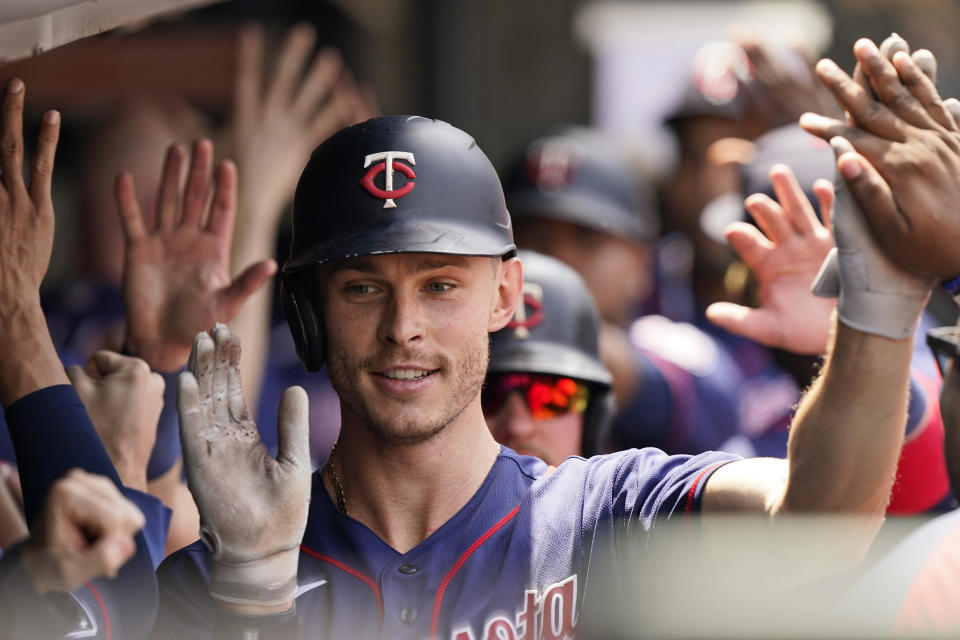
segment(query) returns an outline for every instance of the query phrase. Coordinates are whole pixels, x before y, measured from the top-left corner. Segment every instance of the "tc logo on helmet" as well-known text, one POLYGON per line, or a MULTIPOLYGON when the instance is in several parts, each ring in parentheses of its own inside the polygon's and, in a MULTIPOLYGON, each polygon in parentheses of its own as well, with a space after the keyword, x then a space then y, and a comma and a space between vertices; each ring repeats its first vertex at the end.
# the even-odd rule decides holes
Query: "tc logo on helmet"
POLYGON ((523 302, 516 307, 513 318, 506 326, 515 330, 516 338, 525 339, 529 337, 531 329, 536 327, 542 322, 544 314, 543 309, 543 291, 541 285, 527 281, 523 285, 523 302), (526 314, 528 306, 531 311, 530 315, 526 314))
POLYGON ((359 182, 372 196, 386 200, 382 208, 393 208, 397 206, 394 199, 399 198, 407 194, 414 188, 416 175, 412 168, 397 161, 402 160, 415 165, 414 154, 409 152, 395 151, 386 151, 365 155, 364 168, 379 160, 384 161, 373 165, 359 182), (394 171, 402 173, 408 180, 400 189, 393 189, 394 171), (374 184, 374 177, 385 171, 385 189, 381 189, 374 184))

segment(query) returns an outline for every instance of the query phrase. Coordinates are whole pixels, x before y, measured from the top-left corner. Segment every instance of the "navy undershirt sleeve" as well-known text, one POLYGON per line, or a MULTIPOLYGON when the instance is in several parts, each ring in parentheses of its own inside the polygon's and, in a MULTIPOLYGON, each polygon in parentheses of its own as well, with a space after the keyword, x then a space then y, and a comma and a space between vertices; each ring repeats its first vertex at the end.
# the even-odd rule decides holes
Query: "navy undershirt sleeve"
POLYGON ((177 378, 180 372, 161 374, 165 382, 164 405, 158 423, 156 440, 149 459, 147 469, 147 480, 153 480, 169 471, 181 454, 181 446, 179 436, 179 422, 176 407, 177 378))
MULTIPOLYGON (((17 458, 24 498, 24 507, 28 523, 33 523, 42 509, 53 483, 74 467, 109 477, 119 488, 123 489, 118 476, 74 388, 70 385, 55 385, 33 392, 11 404, 6 413, 7 423, 17 458)), ((152 627, 157 607, 157 585, 147 536, 142 531, 135 537, 137 548, 134 557, 124 565, 114 580, 101 578, 91 581, 99 610, 103 615, 102 628, 110 627, 114 638, 144 638, 152 627)), ((157 524, 148 522, 147 528, 153 527, 157 524)))

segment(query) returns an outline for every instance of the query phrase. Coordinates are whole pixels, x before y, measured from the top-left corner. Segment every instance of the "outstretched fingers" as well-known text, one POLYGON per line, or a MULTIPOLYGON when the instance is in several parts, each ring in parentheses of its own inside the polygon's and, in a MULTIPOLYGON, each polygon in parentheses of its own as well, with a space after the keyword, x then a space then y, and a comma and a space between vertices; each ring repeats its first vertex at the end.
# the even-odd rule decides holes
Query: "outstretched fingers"
POLYGON ((304 117, 310 116, 326 98, 335 84, 342 69, 342 60, 340 55, 335 49, 325 48, 313 61, 301 88, 296 97, 293 104, 293 111, 304 117))
POLYGON ((2 103, 0 117, 0 168, 3 186, 11 197, 21 197, 26 194, 26 188, 23 181, 22 166, 23 158, 23 127, 22 116, 24 103, 25 85, 19 78, 14 78, 7 83, 2 103))
POLYGON ((128 173, 122 173, 116 177, 114 185, 114 193, 123 233, 128 245, 147 237, 143 217, 136 193, 133 177, 128 173))
POLYGON ((233 120, 241 131, 249 131, 259 116, 259 101, 260 97, 264 46, 264 30, 258 23, 251 23, 244 26, 238 34, 237 67, 234 85, 233 120))
POLYGON ((775 245, 755 227, 747 223, 741 222, 734 222, 725 229, 725 235, 730 245, 747 266, 756 272, 759 266, 775 249, 775 245))
POLYGON ((179 429, 185 461, 188 467, 192 465, 195 456, 203 455, 206 449, 204 442, 208 436, 201 406, 201 394, 196 377, 188 370, 179 375, 177 382, 177 408, 179 419, 179 429))
MULTIPOLYGON (((895 32, 882 41, 879 48, 880 52, 885 58, 890 59, 898 51, 910 52, 908 43, 895 32)), ((865 71, 862 64, 857 61, 852 78, 869 93, 868 94, 875 98, 876 96, 871 85, 870 80, 865 71)))
POLYGON ((276 69, 273 82, 268 89, 264 105, 264 110, 284 112, 291 103, 295 85, 304 67, 306 60, 313 48, 316 38, 316 33, 313 27, 305 23, 299 23, 291 29, 284 44, 276 69))
POLYGON ((928 128, 931 121, 951 131, 958 131, 953 117, 944 104, 932 80, 925 74, 917 63, 915 58, 900 52, 893 57, 893 64, 903 84, 924 111, 928 118, 926 122, 928 128))
POLYGON ((795 231, 802 235, 812 235, 820 225, 813 208, 791 169, 786 165, 779 163, 770 168, 769 175, 775 193, 787 220, 795 231))
MULTIPOLYGON (((867 75, 879 101, 887 109, 903 121, 918 127, 929 127, 932 121, 926 110, 911 93, 901 80, 897 70, 889 59, 880 52, 872 41, 863 37, 855 43, 853 49, 855 55, 867 75)), ((891 56, 910 58, 909 54, 903 51, 898 51, 891 56)))
POLYGON ((227 371, 229 406, 230 413, 234 421, 250 431, 244 435, 252 436, 254 432, 250 416, 243 393, 240 365, 241 355, 241 345, 237 336, 228 331, 226 342, 229 360, 229 367, 227 371))
POLYGON ((52 213, 53 209, 51 194, 54 165, 56 149, 59 138, 61 117, 58 111, 50 110, 45 113, 42 120, 31 168, 31 174, 29 191, 31 198, 37 207, 39 213, 52 213))
POLYGON ((780 204, 765 194, 757 193, 746 198, 744 203, 746 208, 764 234, 775 244, 782 243, 790 237, 795 234, 780 204))
POLYGON ((197 390, 199 404, 205 409, 209 408, 213 398, 214 356, 214 342, 208 332, 200 332, 195 336, 188 364, 188 371, 192 374, 197 390))
POLYGON ((841 137, 849 141, 859 153, 863 154, 871 163, 876 163, 879 167, 883 167, 884 157, 895 143, 889 139, 879 135, 875 135, 863 129, 848 125, 839 120, 809 112, 803 114, 800 118, 799 123, 804 130, 825 140, 829 141, 836 137, 841 137))
POLYGON ((900 141, 904 140, 907 125, 882 104, 874 99, 861 85, 854 81, 830 59, 821 59, 816 66, 816 72, 821 81, 833 95, 837 102, 850 116, 855 124, 872 133, 887 139, 900 141))
POLYGON ((308 398, 304 388, 297 386, 286 388, 280 400, 278 414, 278 450, 277 461, 284 464, 290 463, 301 469, 310 469, 309 434, 309 419, 308 398))
POLYGON ((206 139, 201 139, 194 142, 183 201, 182 214, 180 225, 184 227, 199 227, 202 221, 206 203, 213 160, 213 145, 211 141, 206 139))
POLYGON ((215 182, 214 191, 210 212, 207 223, 206 231, 218 236, 226 242, 230 241, 236 214, 237 200, 237 172, 236 165, 231 161, 226 161, 219 164, 216 169, 214 178, 215 182))
POLYGON ((157 196, 156 217, 156 230, 171 232, 177 222, 180 196, 180 188, 186 153, 184 147, 180 144, 175 144, 168 147, 165 157, 157 196))
POLYGON ((832 229, 833 205, 835 198, 835 193, 832 181, 822 178, 815 181, 812 188, 815 195, 818 201, 822 224, 832 237, 833 230, 832 229))

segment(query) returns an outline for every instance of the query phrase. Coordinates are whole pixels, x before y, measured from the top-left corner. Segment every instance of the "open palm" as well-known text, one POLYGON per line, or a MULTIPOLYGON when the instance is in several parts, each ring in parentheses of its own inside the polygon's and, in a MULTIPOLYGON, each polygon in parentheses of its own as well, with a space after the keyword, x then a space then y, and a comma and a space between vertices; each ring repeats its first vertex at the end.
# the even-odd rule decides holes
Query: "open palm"
POLYGON ((209 140, 195 142, 185 187, 180 189, 180 178, 185 160, 185 150, 179 145, 170 146, 166 156, 159 190, 155 229, 147 232, 130 174, 123 174, 117 178, 116 196, 126 241, 125 271, 123 284, 127 319, 126 344, 157 371, 173 371, 186 364, 195 334, 217 322, 227 322, 235 316, 243 302, 269 278, 277 267, 271 259, 257 262, 232 279, 229 271, 230 246, 236 207, 236 169, 232 163, 226 162, 217 167, 213 182, 213 195, 209 197, 213 151, 209 140))
POLYGON ((757 276, 759 308, 750 308, 726 302, 712 304, 707 310, 707 317, 718 326, 766 345, 802 354, 815 355, 826 352, 831 328, 831 315, 837 300, 814 296, 810 289, 817 272, 834 243, 829 226, 833 195, 829 181, 818 181, 815 188, 826 225, 821 224, 790 169, 783 165, 775 165, 769 174, 780 203, 762 194, 755 194, 747 199, 746 206, 760 228, 744 223, 735 223, 727 228, 726 234, 733 248, 757 276))

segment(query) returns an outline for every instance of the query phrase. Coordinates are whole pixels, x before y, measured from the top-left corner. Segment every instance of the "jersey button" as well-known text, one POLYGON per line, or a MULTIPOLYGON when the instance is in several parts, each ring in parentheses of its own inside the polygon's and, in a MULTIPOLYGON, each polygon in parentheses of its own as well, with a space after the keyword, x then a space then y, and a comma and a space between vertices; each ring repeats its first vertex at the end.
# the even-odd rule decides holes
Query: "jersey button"
POLYGON ((398 567, 399 572, 406 575, 410 575, 414 574, 418 571, 418 567, 408 564, 403 564, 398 567))
POLYGON ((404 608, 400 613, 400 619, 403 623, 408 624, 413 624, 417 620, 418 616, 418 612, 416 609, 408 608, 404 608))

